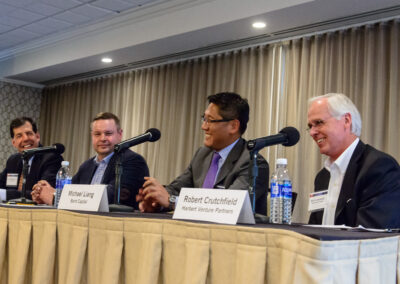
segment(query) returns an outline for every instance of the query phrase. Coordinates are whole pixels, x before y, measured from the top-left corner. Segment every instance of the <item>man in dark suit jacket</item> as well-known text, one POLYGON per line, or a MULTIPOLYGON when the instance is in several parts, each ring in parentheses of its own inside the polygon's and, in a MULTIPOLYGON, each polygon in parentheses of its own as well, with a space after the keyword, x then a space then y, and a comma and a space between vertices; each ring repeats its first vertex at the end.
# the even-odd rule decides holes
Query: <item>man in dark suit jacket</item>
MULTIPOLYGON (((182 187, 193 187, 197 188, 208 187, 205 182, 213 157, 216 152, 220 154, 222 162, 218 163, 218 173, 212 183, 211 188, 230 189, 239 189, 248 190, 249 186, 249 168, 250 156, 246 146, 246 141, 240 137, 246 130, 249 117, 249 107, 247 101, 234 93, 220 93, 208 97, 209 105, 204 114, 203 119, 202 128, 205 133, 204 146, 197 150, 188 168, 170 184, 164 187, 154 178, 147 178, 137 198, 140 202, 139 207, 142 212, 152 212, 165 208, 174 209, 174 204, 175 196, 178 195, 182 187)), ((260 156, 257 158, 259 166, 259 173, 257 181, 256 200, 257 198, 256 211, 259 213, 266 214, 266 193, 268 189, 268 182, 269 172, 268 163, 260 156)))
MULTIPOLYGON (((41 147, 40 142, 40 135, 37 129, 36 123, 29 117, 21 117, 13 120, 10 125, 10 134, 13 146, 17 149, 19 153, 11 155, 7 161, 5 169, 0 173, 0 188, 7 188, 7 200, 21 197, 20 189, 21 191, 22 180, 21 176, 23 165, 21 152, 25 150, 41 147), (12 179, 10 175, 16 174, 17 178, 12 179)), ((26 198, 31 198, 31 191, 34 184, 41 180, 45 180, 54 186, 57 172, 61 165, 63 159, 61 155, 57 153, 37 153, 29 161, 29 172, 26 178, 26 182, 25 186, 26 190, 26 198)))
MULTIPOLYGON (((115 145, 121 142, 122 138, 122 130, 120 127, 120 122, 118 117, 111 113, 104 112, 98 114, 93 120, 91 126, 92 145, 97 155, 84 162, 72 179, 72 184, 107 184, 107 191, 109 204, 114 202, 115 173, 116 156, 113 151, 115 145)), ((144 181, 144 177, 149 175, 148 167, 143 157, 128 149, 120 154, 123 171, 121 177, 121 182, 120 203, 126 205, 138 208, 135 197, 144 181)), ((40 181, 34 186, 34 190, 32 194, 33 200, 39 203, 53 204, 54 187, 49 186, 48 182, 40 181)))
POLYGON ((400 212, 398 208, 400 201, 400 167, 394 158, 364 143, 358 138, 361 132, 361 120, 358 110, 348 98, 341 94, 327 94, 327 95, 314 98, 310 101, 308 117, 310 133, 320 148, 320 152, 328 156, 325 166, 317 175, 315 181, 315 191, 328 190, 326 207, 321 211, 313 212, 310 217, 309 223, 314 224, 339 225, 343 224, 354 227, 360 225, 369 228, 400 228, 400 212))
MULTIPOLYGON (((149 175, 149 171, 145 159, 138 154, 128 149, 123 152, 120 155, 123 171, 121 177, 121 186, 120 199, 121 203, 138 209, 138 206, 135 197, 144 181, 144 177, 149 175)), ((77 173, 73 176, 72 181, 73 184, 90 184, 97 168, 96 157, 92 157, 83 163, 80 167, 77 173)), ((115 173, 116 155, 113 155, 110 160, 104 172, 104 174, 101 180, 101 184, 107 184, 107 191, 109 203, 113 203, 114 199, 115 179, 115 173)))

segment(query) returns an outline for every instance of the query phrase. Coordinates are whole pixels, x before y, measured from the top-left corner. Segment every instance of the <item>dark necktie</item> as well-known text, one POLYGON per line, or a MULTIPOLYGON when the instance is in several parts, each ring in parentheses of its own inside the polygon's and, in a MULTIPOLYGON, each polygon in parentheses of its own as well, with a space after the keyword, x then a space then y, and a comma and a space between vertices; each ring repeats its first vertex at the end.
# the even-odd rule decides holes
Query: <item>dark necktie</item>
POLYGON ((208 171, 206 176, 202 187, 205 188, 213 188, 218 169, 218 165, 219 159, 222 157, 216 152, 214 152, 211 164, 208 171))

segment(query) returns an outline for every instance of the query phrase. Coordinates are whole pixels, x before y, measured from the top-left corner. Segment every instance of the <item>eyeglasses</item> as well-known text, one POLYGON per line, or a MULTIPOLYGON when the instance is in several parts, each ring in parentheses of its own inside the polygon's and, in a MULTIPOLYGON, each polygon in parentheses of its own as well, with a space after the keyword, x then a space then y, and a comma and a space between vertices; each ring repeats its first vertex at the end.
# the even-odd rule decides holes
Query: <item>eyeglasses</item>
POLYGON ((210 124, 211 123, 226 122, 234 120, 235 119, 222 119, 214 120, 207 118, 203 115, 202 114, 201 119, 202 123, 210 124))
POLYGON ((313 129, 311 128, 317 129, 319 130, 322 126, 326 124, 326 120, 317 120, 312 123, 309 123, 307 129, 305 129, 309 132, 313 129))
POLYGON ((327 120, 332 119, 330 118, 335 118, 332 116, 324 120, 320 119, 316 120, 312 123, 309 123, 307 129, 305 129, 309 132, 310 132, 312 128, 319 130, 320 129, 326 124, 327 120))

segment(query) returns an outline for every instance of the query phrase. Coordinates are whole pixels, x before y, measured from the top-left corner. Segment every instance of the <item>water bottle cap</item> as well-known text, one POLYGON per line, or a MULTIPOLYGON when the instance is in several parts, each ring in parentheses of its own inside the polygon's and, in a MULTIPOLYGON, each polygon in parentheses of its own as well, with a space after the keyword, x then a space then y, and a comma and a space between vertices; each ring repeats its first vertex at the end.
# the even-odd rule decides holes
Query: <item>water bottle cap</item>
POLYGON ((62 161, 61 165, 62 167, 67 166, 69 166, 69 161, 62 161))
POLYGON ((287 165, 287 159, 285 158, 278 158, 276 161, 277 166, 278 164, 281 165, 287 165))

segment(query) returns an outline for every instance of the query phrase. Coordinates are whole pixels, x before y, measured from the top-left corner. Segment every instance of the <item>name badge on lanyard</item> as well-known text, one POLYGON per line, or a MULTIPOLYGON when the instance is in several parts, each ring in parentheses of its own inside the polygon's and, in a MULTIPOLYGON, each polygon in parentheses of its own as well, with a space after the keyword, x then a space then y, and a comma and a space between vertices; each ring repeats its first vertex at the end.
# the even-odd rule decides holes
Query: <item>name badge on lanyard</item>
POLYGON ((17 187, 18 183, 18 176, 20 176, 16 173, 8 173, 7 175, 6 186, 9 187, 17 187))
POLYGON ((321 191, 310 193, 308 211, 312 212, 319 211, 325 209, 325 208, 327 204, 327 198, 328 190, 324 190, 322 191, 321 191))

